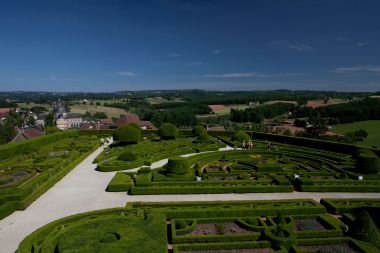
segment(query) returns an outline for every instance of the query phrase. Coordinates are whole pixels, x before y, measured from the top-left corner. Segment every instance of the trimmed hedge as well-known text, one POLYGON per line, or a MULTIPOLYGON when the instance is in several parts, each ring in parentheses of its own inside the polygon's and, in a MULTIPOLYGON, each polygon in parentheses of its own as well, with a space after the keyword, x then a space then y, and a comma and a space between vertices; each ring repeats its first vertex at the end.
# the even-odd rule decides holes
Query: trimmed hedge
POLYGON ((129 124, 119 127, 114 131, 113 136, 115 141, 118 141, 122 143, 128 143, 126 144, 134 143, 138 143, 140 140, 141 139, 140 134, 140 129, 131 124, 129 124))
POLYGON ((378 156, 372 151, 367 149, 361 149, 356 152, 357 160, 356 167, 358 172, 366 173, 367 174, 378 173, 380 170, 380 160, 378 156))
POLYGON ((121 154, 120 154, 118 159, 124 161, 135 161, 137 158, 137 156, 135 152, 128 150, 126 151, 121 154))
POLYGON ((132 186, 133 184, 132 180, 130 176, 124 173, 117 172, 114 177, 113 177, 106 190, 110 192, 119 192, 123 191, 128 192, 132 186))
POLYGON ((178 174, 180 175, 188 173, 192 170, 191 169, 189 161, 187 158, 180 157, 176 157, 174 158, 170 158, 166 166, 167 173, 172 174, 178 174))
POLYGON ((251 138, 246 132, 245 132, 241 130, 236 132, 231 136, 231 139, 240 143, 242 143, 244 141, 246 142, 252 139, 251 138))
POLYGON ((178 130, 176 126, 170 123, 165 123, 161 125, 159 129, 158 134, 162 139, 175 139, 178 135, 178 130))

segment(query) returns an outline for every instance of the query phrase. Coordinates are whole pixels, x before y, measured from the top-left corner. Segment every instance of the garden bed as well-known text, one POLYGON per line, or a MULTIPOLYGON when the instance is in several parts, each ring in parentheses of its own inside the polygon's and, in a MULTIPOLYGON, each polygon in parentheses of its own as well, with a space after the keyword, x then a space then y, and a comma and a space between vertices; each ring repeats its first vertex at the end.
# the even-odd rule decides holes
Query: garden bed
POLYGON ((239 226, 235 223, 210 223, 208 224, 197 224, 194 230, 191 232, 185 235, 185 236, 194 235, 207 235, 226 234, 238 234, 249 233, 250 231, 243 228, 239 226))
POLYGON ((316 245, 302 246, 298 246, 299 249, 303 252, 317 252, 321 251, 326 252, 336 252, 355 253, 360 253, 363 251, 358 250, 353 247, 348 243, 337 243, 335 244, 326 244, 316 245))
POLYGON ((180 253, 269 253, 273 252, 273 249, 271 248, 254 248, 252 249, 234 249, 216 250, 198 250, 182 251, 181 249, 180 253))

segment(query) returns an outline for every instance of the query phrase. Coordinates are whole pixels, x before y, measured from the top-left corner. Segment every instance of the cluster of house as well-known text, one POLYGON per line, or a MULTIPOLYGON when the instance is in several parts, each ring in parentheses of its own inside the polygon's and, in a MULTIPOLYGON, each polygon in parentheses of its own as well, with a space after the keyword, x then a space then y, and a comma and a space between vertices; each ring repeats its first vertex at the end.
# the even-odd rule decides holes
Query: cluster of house
MULTIPOLYGON (((61 130, 74 129, 72 128, 81 129, 113 129, 129 123, 135 123, 143 129, 153 129, 155 128, 154 124, 149 121, 141 121, 137 115, 128 112, 122 115, 115 121, 109 118, 101 119, 83 118, 80 113, 70 112, 66 112, 64 104, 60 101, 55 103, 53 110, 56 127, 61 130)), ((32 112, 16 109, 17 114, 24 116, 34 117, 35 121, 34 125, 29 125, 25 122, 22 127, 16 127, 16 137, 11 141, 19 141, 40 136, 45 134, 44 129, 46 123, 47 113, 37 115, 32 112)), ((5 120, 9 112, 15 109, 6 108, 0 108, 0 121, 5 120)))

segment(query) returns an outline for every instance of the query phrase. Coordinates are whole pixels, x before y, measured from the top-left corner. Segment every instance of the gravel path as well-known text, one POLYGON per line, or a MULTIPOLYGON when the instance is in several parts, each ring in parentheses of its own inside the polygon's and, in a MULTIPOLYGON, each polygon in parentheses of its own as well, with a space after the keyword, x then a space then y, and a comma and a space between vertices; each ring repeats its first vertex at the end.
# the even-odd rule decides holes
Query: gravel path
MULTIPOLYGON (((95 171, 96 165, 91 162, 102 152, 103 148, 99 148, 88 157, 69 173, 60 181, 34 202, 24 211, 17 211, 0 221, 0 253, 12 253, 16 250, 19 243, 23 238, 38 228, 52 221, 74 214, 94 210, 116 207, 123 207, 127 202, 136 201, 145 201, 149 202, 166 201, 202 201, 225 200, 257 200, 311 198, 318 201, 322 198, 380 198, 380 193, 306 193, 302 192, 284 193, 258 193, 236 194, 207 194, 173 195, 142 195, 130 196, 124 193, 105 192, 106 187, 113 176, 115 172, 104 173, 95 171)), ((167 159, 162 160, 152 164, 152 168, 160 167, 167 163, 167 159)))

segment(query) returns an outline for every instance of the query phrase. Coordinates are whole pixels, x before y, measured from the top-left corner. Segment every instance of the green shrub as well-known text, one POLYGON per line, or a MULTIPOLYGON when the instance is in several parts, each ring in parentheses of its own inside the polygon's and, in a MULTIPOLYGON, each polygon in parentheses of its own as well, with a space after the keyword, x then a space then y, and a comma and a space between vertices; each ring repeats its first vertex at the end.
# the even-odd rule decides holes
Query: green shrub
POLYGON ((130 150, 128 150, 126 151, 121 154, 120 154, 118 159, 124 161, 134 161, 138 158, 137 157, 136 153, 130 150))
POLYGON ((357 151, 356 156, 357 154, 357 160, 356 167, 359 172, 371 174, 369 173, 378 173, 380 170, 380 160, 378 156, 373 152, 367 149, 362 149, 357 151))
POLYGON ((168 160, 168 162, 166 166, 166 171, 167 169, 168 174, 185 174, 191 172, 191 169, 189 161, 187 158, 179 157, 175 157, 177 158, 172 158, 168 160))
POLYGON ((101 239, 100 241, 103 243, 112 243, 118 241, 120 239, 120 235, 116 233, 106 233, 101 239))
POLYGON ((176 220, 175 223, 175 228, 178 229, 183 229, 187 227, 188 226, 187 222, 183 219, 178 219, 180 220, 176 220))
POLYGON ((158 132, 159 136, 163 139, 175 139, 178 135, 178 130, 176 126, 170 123, 165 123, 161 125, 158 132))
POLYGON ((112 179, 107 188, 107 191, 110 192, 128 192, 132 186, 132 180, 130 176, 124 173, 117 172, 115 175, 112 179))
POLYGON ((194 128, 193 126, 192 133, 194 136, 198 136, 202 134, 207 134, 207 130, 202 126, 195 126, 194 128))
POLYGON ((244 141, 246 141, 246 142, 250 140, 251 140, 250 136, 245 132, 241 130, 236 132, 232 135, 231 139, 234 141, 240 142, 240 143, 244 141))
POLYGON ((198 136, 197 140, 202 143, 209 143, 211 142, 211 138, 207 133, 203 133, 199 135, 198 136))
POLYGON ((353 237, 363 241, 371 242, 377 245, 379 245, 380 241, 380 236, 376 226, 371 217, 368 213, 367 211, 363 211, 357 216, 359 216, 353 223, 350 230, 353 237))
POLYGON ((114 139, 114 140, 119 141, 119 142, 128 144, 133 143, 138 143, 140 140, 140 134, 141 130, 136 128, 135 126, 131 124, 126 124, 128 125, 122 126, 120 127, 115 130, 113 135, 114 139))

